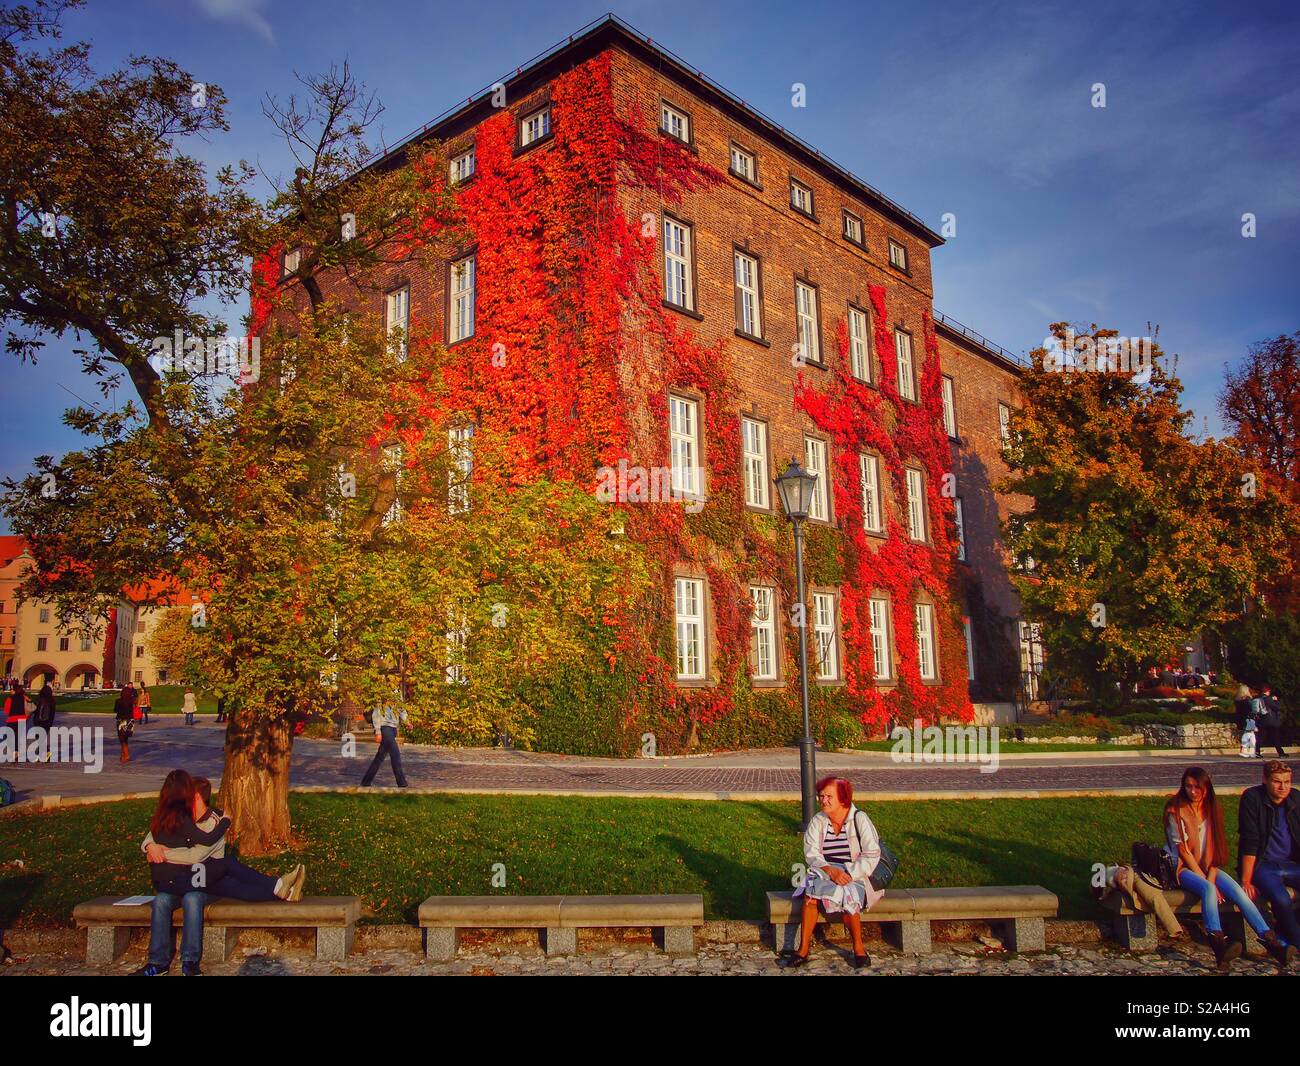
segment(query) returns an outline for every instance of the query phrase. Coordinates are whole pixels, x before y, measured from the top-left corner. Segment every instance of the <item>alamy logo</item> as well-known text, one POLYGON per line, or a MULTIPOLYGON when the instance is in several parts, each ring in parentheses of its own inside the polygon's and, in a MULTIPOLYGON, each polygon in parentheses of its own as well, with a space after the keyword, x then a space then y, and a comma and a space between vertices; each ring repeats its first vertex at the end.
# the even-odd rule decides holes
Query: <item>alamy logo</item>
POLYGON ((981 773, 995 773, 1000 763, 998 727, 924 725, 920 719, 915 719, 911 728, 901 725, 895 726, 888 736, 894 743, 891 749, 891 761, 901 763, 977 762, 981 773))
POLYGON ((77 726, 28 727, 26 720, 19 720, 16 726, 0 726, 0 763, 27 762, 82 763, 84 773, 99 773, 103 766, 103 727, 77 726))
POLYGON ((79 997, 73 995, 69 1003, 56 1003, 51 1006, 50 1034, 54 1037, 130 1037, 134 1046, 148 1046, 151 1041, 151 1004, 117 1003, 81 1003, 79 997))
POLYGON ((188 336, 178 328, 172 337, 155 337, 151 343, 153 354, 148 361, 158 373, 187 373, 194 376, 232 376, 242 384, 256 383, 260 376, 260 337, 212 337, 188 336))
POLYGON ((1140 384, 1149 381, 1154 364, 1154 346, 1152 337, 1108 337, 1076 336, 1072 329, 1067 328, 1063 337, 1052 336, 1045 339, 1044 370, 1057 373, 1130 373, 1140 384))

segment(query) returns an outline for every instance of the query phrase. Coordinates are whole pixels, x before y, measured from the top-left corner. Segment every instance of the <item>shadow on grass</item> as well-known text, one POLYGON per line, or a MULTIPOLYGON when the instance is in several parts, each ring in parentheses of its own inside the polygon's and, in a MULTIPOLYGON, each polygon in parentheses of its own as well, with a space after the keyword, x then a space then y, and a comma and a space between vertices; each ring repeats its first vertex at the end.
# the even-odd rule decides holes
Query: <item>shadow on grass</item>
POLYGON ((19 916, 47 879, 47 874, 30 873, 6 877, 0 880, 0 930, 16 925, 19 916))
POLYGON ((766 892, 789 887, 781 872, 751 868, 729 858, 701 850, 676 836, 661 836, 657 839, 678 856, 687 869, 699 879, 704 902, 706 919, 739 919, 762 920, 766 918, 766 892))

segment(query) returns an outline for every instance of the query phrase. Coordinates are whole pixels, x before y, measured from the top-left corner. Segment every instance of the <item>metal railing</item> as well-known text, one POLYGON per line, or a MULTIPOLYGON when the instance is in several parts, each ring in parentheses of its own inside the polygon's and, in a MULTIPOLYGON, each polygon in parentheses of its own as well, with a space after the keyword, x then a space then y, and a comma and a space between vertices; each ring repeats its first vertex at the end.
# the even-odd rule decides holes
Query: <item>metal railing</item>
POLYGON ((984 349, 1011 361, 1022 367, 1027 367, 1031 364, 1025 355, 1013 353, 952 318, 935 309, 934 316, 936 323, 941 323, 984 349))

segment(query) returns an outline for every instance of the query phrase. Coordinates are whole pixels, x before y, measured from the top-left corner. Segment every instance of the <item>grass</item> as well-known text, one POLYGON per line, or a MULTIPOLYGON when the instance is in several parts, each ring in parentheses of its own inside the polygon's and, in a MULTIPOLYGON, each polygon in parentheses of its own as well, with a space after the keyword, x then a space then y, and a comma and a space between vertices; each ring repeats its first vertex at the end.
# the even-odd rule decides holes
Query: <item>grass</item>
MULTIPOLYGON (((65 693, 59 695, 56 704, 58 710, 82 713, 112 713, 118 694, 113 692, 86 697, 65 693)), ((149 688, 152 703, 150 714, 181 714, 185 690, 183 686, 162 685, 149 688)), ((216 697, 196 692, 199 713, 216 713, 216 697)))
MULTIPOLYGON (((520 796, 369 796, 302 794, 291 798, 292 816, 302 844, 279 856, 255 859, 249 865, 276 874, 302 860, 309 870, 308 893, 360 895, 378 923, 414 923, 419 902, 433 894, 702 893, 708 918, 765 918, 765 892, 789 888, 793 863, 802 863, 797 804, 520 796), (490 883, 494 864, 504 864, 507 886, 494 891, 490 883)), ((1087 891, 1093 863, 1126 860, 1132 840, 1162 841, 1159 798, 1109 797, 867 803, 880 834, 902 858, 895 887, 1039 884, 1058 894, 1062 918, 1089 918, 1098 912, 1087 891)), ((0 926, 70 926, 73 905, 96 896, 150 892, 144 861, 138 849, 152 809, 151 801, 127 801, 11 817, 0 824, 0 926)), ((1221 797, 1234 849, 1237 798, 1221 797)))

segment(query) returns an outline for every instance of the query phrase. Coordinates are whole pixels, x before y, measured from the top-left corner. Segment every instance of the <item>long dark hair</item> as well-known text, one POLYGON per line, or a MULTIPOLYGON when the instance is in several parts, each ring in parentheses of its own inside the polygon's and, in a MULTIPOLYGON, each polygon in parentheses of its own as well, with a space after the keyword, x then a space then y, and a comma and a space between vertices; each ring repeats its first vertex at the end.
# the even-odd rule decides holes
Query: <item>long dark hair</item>
MULTIPOLYGON (((1203 812, 1209 824, 1211 853, 1209 861, 1212 866, 1221 867, 1226 863, 1229 857, 1225 833, 1222 809, 1217 799, 1210 774, 1203 767, 1193 766, 1184 771, 1179 789, 1166 803, 1164 813, 1165 821, 1172 814, 1176 814, 1193 805, 1187 793, 1188 780, 1194 781, 1204 789, 1203 812)), ((1189 851, 1193 845, 1188 841, 1189 851)))
POLYGON ((193 801, 196 790, 195 781, 189 773, 182 769, 175 769, 168 774, 160 790, 158 803, 150 823, 150 829, 156 840, 160 835, 173 833, 183 820, 193 818, 193 801))

